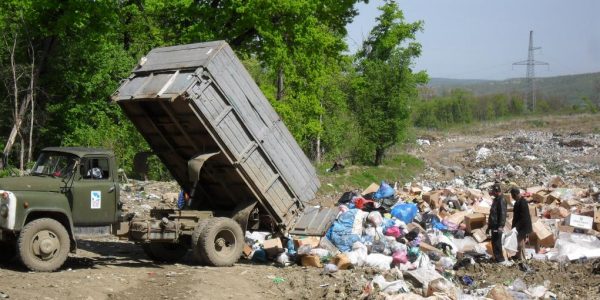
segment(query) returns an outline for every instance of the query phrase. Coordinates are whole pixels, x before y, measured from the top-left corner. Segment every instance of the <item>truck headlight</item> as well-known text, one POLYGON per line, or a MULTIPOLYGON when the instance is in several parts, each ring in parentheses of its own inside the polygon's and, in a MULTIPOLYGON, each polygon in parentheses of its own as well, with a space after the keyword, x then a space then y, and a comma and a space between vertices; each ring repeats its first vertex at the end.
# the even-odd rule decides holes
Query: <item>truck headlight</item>
POLYGON ((0 216, 4 217, 5 219, 8 216, 9 210, 8 206, 5 204, 4 204, 0 206, 0 216))

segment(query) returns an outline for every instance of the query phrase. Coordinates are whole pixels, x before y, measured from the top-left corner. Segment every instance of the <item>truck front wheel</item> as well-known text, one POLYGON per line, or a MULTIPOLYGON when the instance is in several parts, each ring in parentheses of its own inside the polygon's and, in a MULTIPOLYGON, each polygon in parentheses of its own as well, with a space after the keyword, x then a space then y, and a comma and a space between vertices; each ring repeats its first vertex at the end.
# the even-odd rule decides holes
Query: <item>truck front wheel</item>
POLYGON ((29 269, 34 271, 49 272, 54 271, 61 267, 67 258, 70 247, 70 239, 68 233, 62 224, 53 219, 47 218, 42 218, 29 222, 23 229, 20 234, 18 241, 18 252, 22 261, 29 269))
POLYGON ((240 257, 242 253, 244 241, 244 235, 239 224, 230 218, 214 218, 207 224, 199 235, 198 242, 195 246, 194 253, 201 256, 202 261, 210 265, 219 267, 226 266, 232 266, 240 257))

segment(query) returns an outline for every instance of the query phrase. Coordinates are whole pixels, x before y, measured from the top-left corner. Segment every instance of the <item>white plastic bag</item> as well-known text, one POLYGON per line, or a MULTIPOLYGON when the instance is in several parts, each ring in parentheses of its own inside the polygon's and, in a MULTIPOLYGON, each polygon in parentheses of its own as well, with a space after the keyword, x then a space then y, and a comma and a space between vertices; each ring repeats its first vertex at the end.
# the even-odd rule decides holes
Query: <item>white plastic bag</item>
POLYGON ((503 234, 502 241, 502 245, 503 247, 506 251, 508 256, 514 256, 517 252, 518 246, 517 233, 516 228, 513 228, 512 230, 503 234))
POLYGON ((352 246, 353 250, 345 253, 352 265, 360 267, 361 266, 363 266, 366 260, 368 255, 368 251, 366 246, 363 244, 359 242, 355 242, 352 246))
POLYGON ((372 253, 367 256, 366 263, 367 266, 383 271, 391 269, 391 265, 393 258, 389 256, 382 254, 376 253, 372 253))

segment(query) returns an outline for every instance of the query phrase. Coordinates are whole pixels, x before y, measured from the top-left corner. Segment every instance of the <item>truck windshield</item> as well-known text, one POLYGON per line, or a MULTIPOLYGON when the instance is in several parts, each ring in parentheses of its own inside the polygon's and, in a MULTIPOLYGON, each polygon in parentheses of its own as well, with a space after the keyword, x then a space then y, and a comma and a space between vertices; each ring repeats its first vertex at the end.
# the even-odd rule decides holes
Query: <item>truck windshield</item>
POLYGON ((52 152, 42 152, 32 170, 31 174, 44 176, 45 175, 56 177, 66 178, 72 174, 74 165, 77 160, 77 156, 70 154, 66 153, 52 152))

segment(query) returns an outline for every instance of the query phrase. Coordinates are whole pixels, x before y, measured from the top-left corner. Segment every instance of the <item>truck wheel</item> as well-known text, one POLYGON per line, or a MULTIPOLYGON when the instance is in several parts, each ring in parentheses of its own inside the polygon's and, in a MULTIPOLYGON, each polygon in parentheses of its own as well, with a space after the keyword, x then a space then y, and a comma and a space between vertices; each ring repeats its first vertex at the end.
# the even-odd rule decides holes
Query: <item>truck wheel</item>
POLYGON ((199 264, 203 264, 207 263, 204 260, 201 252, 203 251, 201 247, 197 246, 199 245, 200 236, 202 232, 212 219, 203 219, 205 220, 200 220, 196 226, 193 233, 192 232, 191 245, 194 260, 199 264))
POLYGON ((168 262, 175 262, 179 260, 184 257, 187 252, 188 248, 184 245, 178 243, 160 242, 153 242, 146 244, 142 244, 142 247, 149 258, 155 261, 168 262))
POLYGON ((34 271, 49 272, 54 271, 61 267, 67 258, 70 247, 70 239, 68 233, 62 224, 53 219, 47 218, 43 218, 32 221, 25 226, 21 232, 18 241, 18 249, 19 255, 22 261, 29 269, 34 271))
POLYGON ((199 238, 199 242, 196 246, 195 252, 197 251, 202 257, 203 261, 210 265, 219 267, 226 266, 232 266, 240 257, 242 253, 244 241, 244 236, 241 228, 239 224, 230 218, 213 218, 205 227, 201 233, 199 238))
POLYGON ((16 255, 16 247, 14 242, 0 242, 0 262, 7 262, 12 260, 16 255))

